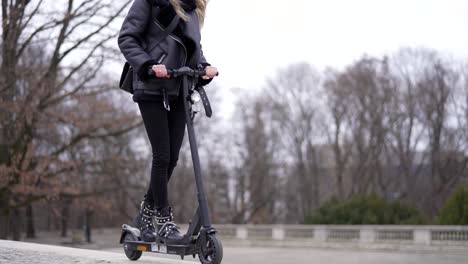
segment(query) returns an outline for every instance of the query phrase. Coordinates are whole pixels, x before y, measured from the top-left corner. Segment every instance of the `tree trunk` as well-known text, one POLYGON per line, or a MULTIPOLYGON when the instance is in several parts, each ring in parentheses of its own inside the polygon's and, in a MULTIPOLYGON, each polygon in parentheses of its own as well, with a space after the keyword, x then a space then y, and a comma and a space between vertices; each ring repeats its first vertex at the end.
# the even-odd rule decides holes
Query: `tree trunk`
POLYGON ((85 209, 84 217, 84 221, 83 228, 85 240, 87 243, 91 243, 92 242, 91 237, 91 223, 92 211, 89 209, 85 209))
POLYGON ((47 217, 46 215, 47 219, 46 230, 50 232, 52 228, 52 221, 51 217, 52 218, 51 214, 52 214, 50 207, 50 203, 48 206, 47 204, 47 217))
POLYGON ((34 218, 33 209, 31 204, 29 204, 26 208, 26 238, 36 238, 35 227, 34 222, 34 218))
POLYGON ((4 202, 3 204, 0 198, 0 239, 4 240, 7 239, 9 231, 9 210, 5 207, 4 202))
POLYGON ((15 209, 10 210, 10 229, 12 237, 12 240, 16 241, 20 241, 21 237, 21 218, 19 209, 15 208, 15 209))
POLYGON ((69 204, 68 199, 64 199, 66 200, 62 201, 61 219, 61 237, 67 237, 68 226, 69 214, 69 204))

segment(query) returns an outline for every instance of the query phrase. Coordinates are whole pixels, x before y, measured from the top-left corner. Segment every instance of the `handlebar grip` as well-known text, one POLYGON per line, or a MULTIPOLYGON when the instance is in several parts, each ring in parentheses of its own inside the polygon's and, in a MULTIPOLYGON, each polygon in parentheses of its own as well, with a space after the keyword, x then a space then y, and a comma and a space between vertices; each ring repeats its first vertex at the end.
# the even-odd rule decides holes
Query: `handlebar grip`
MULTIPOLYGON (((150 77, 153 77, 158 79, 162 79, 164 78, 158 77, 157 77, 155 73, 152 69, 152 67, 149 67, 147 71, 147 75, 150 77)), ((172 71, 174 70, 171 69, 167 69, 167 71, 168 75, 172 75, 172 71)))
MULTIPOLYGON (((174 78, 179 77, 180 74, 184 74, 183 72, 179 72, 179 70, 177 69, 167 69, 167 74, 170 75, 170 78, 174 78)), ((147 71, 148 76, 158 78, 152 69, 152 67, 149 67, 147 71)), ((196 71, 196 73, 198 76, 202 76, 206 75, 206 71, 204 70, 200 70, 196 71)), ((219 76, 219 72, 217 72, 216 76, 219 76)))

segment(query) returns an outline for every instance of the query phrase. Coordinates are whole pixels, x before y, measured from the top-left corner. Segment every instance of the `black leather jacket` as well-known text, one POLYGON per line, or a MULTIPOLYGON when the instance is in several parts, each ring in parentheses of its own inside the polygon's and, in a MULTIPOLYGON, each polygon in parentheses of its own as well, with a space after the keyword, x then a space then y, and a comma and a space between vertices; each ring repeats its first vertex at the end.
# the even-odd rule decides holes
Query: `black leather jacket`
POLYGON ((168 94, 178 94, 180 83, 182 81, 175 79, 158 79, 154 78, 146 79, 145 77, 148 67, 154 64, 164 64, 168 68, 178 68, 184 66, 188 66, 194 68, 200 64, 205 65, 209 65, 204 57, 200 42, 201 37, 198 18, 194 10, 186 13, 191 17, 187 23, 180 19, 182 33, 194 43, 191 46, 192 54, 187 54, 187 48, 181 39, 172 33, 152 49, 146 50, 154 46, 154 41, 161 32, 164 27, 156 18, 161 9, 157 5, 154 9, 146 0, 135 0, 128 13, 122 25, 118 39, 118 44, 121 51, 128 62, 134 69, 133 86, 135 90, 145 90, 145 93, 154 94, 161 94, 162 88, 165 88, 168 94))

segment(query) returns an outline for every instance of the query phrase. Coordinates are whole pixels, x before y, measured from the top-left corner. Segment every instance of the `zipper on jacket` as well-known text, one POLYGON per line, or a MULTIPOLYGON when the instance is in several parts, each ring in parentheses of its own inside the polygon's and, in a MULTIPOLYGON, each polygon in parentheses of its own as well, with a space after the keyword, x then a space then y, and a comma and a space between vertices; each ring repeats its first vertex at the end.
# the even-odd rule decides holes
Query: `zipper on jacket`
POLYGON ((163 53, 160 57, 158 61, 157 60, 157 64, 161 64, 163 62, 167 55, 166 53, 163 53))
MULTIPOLYGON (((169 37, 170 37, 177 42, 183 47, 184 51, 184 61, 182 66, 185 66, 186 62, 187 62, 188 52, 186 47, 180 39, 171 33, 170 32, 169 37)), ((153 19, 153 23, 159 27, 163 32, 164 30, 164 29, 157 21, 153 19)))

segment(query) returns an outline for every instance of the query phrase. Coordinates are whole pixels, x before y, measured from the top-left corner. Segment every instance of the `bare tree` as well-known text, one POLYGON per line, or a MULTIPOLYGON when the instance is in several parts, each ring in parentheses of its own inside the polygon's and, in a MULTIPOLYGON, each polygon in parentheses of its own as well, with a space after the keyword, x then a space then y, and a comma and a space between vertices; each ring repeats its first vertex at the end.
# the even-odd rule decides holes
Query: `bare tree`
POLYGON ((390 61, 390 66, 395 85, 395 89, 391 101, 391 108, 389 112, 391 123, 389 134, 388 143, 391 149, 390 153, 397 158, 398 172, 401 176, 397 182, 397 189, 399 194, 399 198, 417 202, 419 192, 415 192, 427 160, 427 153, 421 150, 424 138, 424 128, 419 118, 418 99, 419 98, 417 85, 418 81, 421 77, 423 65, 427 64, 426 59, 419 50, 403 48, 394 55, 390 61))
POLYGON ((350 114, 350 110, 348 104, 350 93, 347 89, 342 89, 343 85, 339 83, 343 81, 339 72, 329 70, 327 80, 324 85, 327 96, 327 105, 332 122, 327 127, 327 136, 329 144, 333 147, 334 160, 333 164, 336 181, 336 197, 341 200, 345 199, 350 191, 346 187, 345 177, 350 175, 345 172, 348 170, 351 159, 352 149, 353 146, 350 132, 347 126, 347 118, 350 114))
POLYGON ((444 199, 453 189, 458 183, 466 168, 468 160, 465 152, 466 141, 464 141, 456 122, 451 120, 456 120, 456 109, 454 109, 455 95, 458 87, 465 85, 462 80, 462 75, 457 69, 453 61, 444 58, 438 54, 432 51, 426 51, 421 55, 425 57, 427 62, 421 69, 422 74, 417 83, 418 99, 419 117, 426 131, 426 136, 430 165, 429 170, 430 180, 429 185, 431 197, 427 199, 427 207, 430 211, 431 216, 435 216, 441 206, 444 199))
POLYGON ((288 205, 290 215, 287 215, 287 219, 302 219, 320 204, 319 181, 321 167, 320 152, 316 146, 323 131, 321 107, 320 102, 321 77, 317 70, 306 64, 301 63, 293 65, 287 69, 280 70, 275 78, 268 80, 268 84, 263 91, 267 96, 269 106, 267 112, 269 116, 268 122, 272 132, 272 138, 277 139, 276 144, 280 145, 283 150, 282 156, 278 162, 292 165, 290 172, 285 182, 290 185, 285 201, 288 205))
POLYGON ((386 139, 390 122, 388 118, 389 104, 393 89, 393 85, 388 72, 388 63, 386 57, 382 60, 365 57, 347 68, 338 78, 337 87, 345 97, 346 111, 346 122, 346 126, 350 131, 353 144, 351 167, 351 195, 376 192, 386 193, 389 179, 384 168, 385 160, 385 154, 387 150, 386 139))
POLYGON ((248 184, 247 189, 249 193, 249 217, 247 221, 255 224, 264 223, 270 223, 272 213, 270 210, 276 190, 274 183, 276 182, 273 172, 272 156, 270 148, 271 141, 269 141, 265 126, 265 122, 261 116, 265 110, 261 101, 257 100, 250 105, 250 109, 251 116, 245 118, 244 138, 246 146, 244 165, 244 169, 248 175, 248 184))
MULTIPOLYGON (((109 41, 115 39, 118 31, 111 28, 111 23, 121 15, 129 1, 116 4, 112 1, 84 0, 79 1, 69 0, 65 6, 57 6, 51 1, 44 0, 26 1, 22 0, 12 1, 4 0, 2 4, 2 54, 0 70, 1 111, 0 164, 0 209, 1 219, 8 219, 10 213, 33 202, 57 195, 77 192, 77 185, 69 184, 71 179, 63 175, 76 175, 79 162, 71 158, 70 151, 85 139, 97 139, 121 135, 140 125, 135 119, 132 112, 123 112, 111 103, 111 94, 104 93, 116 87, 103 77, 106 58, 113 54, 109 41), (61 178, 66 179, 67 185, 63 185, 61 178)), ((7 234, 7 226, 2 223, 0 227, 0 238, 5 238, 7 234)), ((17 231, 13 237, 18 238, 17 231)))

